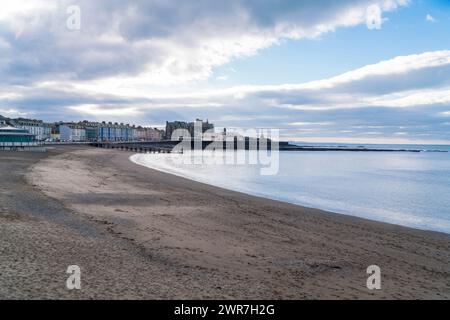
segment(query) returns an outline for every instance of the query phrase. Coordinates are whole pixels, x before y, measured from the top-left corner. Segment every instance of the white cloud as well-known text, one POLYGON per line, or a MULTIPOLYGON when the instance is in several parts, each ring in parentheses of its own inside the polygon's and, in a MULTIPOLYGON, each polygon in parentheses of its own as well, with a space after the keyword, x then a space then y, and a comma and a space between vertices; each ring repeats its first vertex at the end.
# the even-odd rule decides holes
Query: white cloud
POLYGON ((156 100, 156 104, 169 100, 174 108, 186 105, 186 101, 193 103, 221 107, 231 104, 248 104, 263 105, 275 108, 282 107, 297 110, 329 110, 370 107, 382 107, 403 108, 427 105, 434 105, 450 103, 450 51, 425 52, 427 53, 398 57, 361 68, 332 78, 300 84, 240 86, 217 90, 196 92, 184 94, 158 95, 148 94, 147 98, 156 100))
POLYGON ((397 93, 391 95, 383 96, 375 98, 364 99, 362 105, 373 106, 398 107, 400 108, 416 106, 435 105, 442 104, 446 104, 450 103, 450 87, 434 90, 426 90, 412 91, 397 93))
MULTIPOLYGON (((349 72, 332 78, 300 84, 244 86, 231 87, 222 89, 179 92, 169 89, 165 91, 147 91, 140 87, 119 78, 113 83, 98 81, 76 83, 66 86, 57 81, 50 81, 40 84, 34 88, 15 90, 15 96, 8 90, 0 93, 0 100, 23 100, 37 92, 46 92, 58 89, 66 92, 59 95, 66 96, 68 92, 95 97, 111 97, 112 102, 100 102, 96 105, 80 103, 81 107, 72 106, 74 110, 88 114, 117 115, 119 111, 115 110, 114 105, 133 104, 133 110, 125 108, 123 112, 136 110, 142 111, 163 108, 167 110, 182 108, 215 108, 221 110, 231 105, 242 105, 255 106, 255 112, 259 111, 257 106, 278 110, 287 109, 308 111, 315 110, 334 110, 381 107, 402 108, 443 105, 450 103, 450 51, 437 51, 414 55, 398 57, 349 72), (119 101, 114 97, 119 97, 127 102, 119 101)), ((291 121, 299 125, 307 125, 308 121, 291 121)), ((326 121, 313 121, 316 125, 330 123, 326 121)))
POLYGON ((426 17, 426 21, 433 23, 437 22, 437 21, 431 14, 427 14, 426 17))
MULTIPOLYGON (((64 82, 56 81, 43 82, 36 86, 25 89, 14 89, 14 94, 7 88, 2 94, 0 90, 0 100, 21 100, 35 92, 45 92, 57 89, 93 97, 110 96, 112 100, 123 99, 130 102, 138 110, 148 110, 163 107, 167 109, 188 108, 223 108, 229 105, 258 105, 276 109, 285 108, 296 110, 335 110, 340 109, 381 107, 404 108, 429 105, 439 105, 450 103, 450 51, 425 52, 427 53, 399 57, 357 69, 332 78, 300 84, 240 86, 214 90, 200 90, 174 91, 170 88, 166 91, 146 90, 135 82, 128 82, 126 78, 118 78, 109 82, 105 79, 64 85, 64 82)), ((96 106, 93 113, 99 113, 110 108, 111 102, 96 106)), ((87 112, 94 107, 83 102, 81 108, 73 109, 87 112)), ((291 121, 304 126, 307 121, 291 121)), ((119 112, 111 109, 111 114, 119 112)), ((124 105, 120 101, 114 104, 124 105)), ((318 121, 323 124, 330 121, 318 121)))
POLYGON ((32 0, 15 0, 13 1, 3 1, 1 5, 0 16, 0 21, 5 21, 10 22, 14 21, 18 17, 20 18, 25 17, 29 17, 33 16, 36 17, 36 13, 42 13, 43 11, 47 11, 54 10, 56 6, 56 2, 52 1, 32 0))
POLYGON ((405 74, 409 72, 422 69, 442 66, 450 64, 450 50, 445 50, 443 51, 437 51, 420 54, 396 57, 390 60, 380 62, 376 64, 366 66, 356 70, 348 72, 332 78, 324 80, 311 82, 301 86, 306 89, 321 89, 332 88, 342 84, 358 81, 372 77, 383 76, 398 74, 405 74))

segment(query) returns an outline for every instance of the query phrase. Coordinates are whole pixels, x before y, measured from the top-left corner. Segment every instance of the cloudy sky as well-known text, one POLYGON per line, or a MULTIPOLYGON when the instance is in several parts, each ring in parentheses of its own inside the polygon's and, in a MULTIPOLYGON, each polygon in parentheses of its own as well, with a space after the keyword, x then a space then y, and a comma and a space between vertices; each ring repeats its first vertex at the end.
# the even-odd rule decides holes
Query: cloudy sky
POLYGON ((208 119, 220 127, 259 128, 279 128, 284 139, 315 142, 432 143, 450 143, 450 1, 444 0, 230 0, 226 1, 118 0, 59 0, 15 0, 0 4, 0 116, 38 118, 48 121, 67 120, 106 120, 157 126, 168 120, 208 119))

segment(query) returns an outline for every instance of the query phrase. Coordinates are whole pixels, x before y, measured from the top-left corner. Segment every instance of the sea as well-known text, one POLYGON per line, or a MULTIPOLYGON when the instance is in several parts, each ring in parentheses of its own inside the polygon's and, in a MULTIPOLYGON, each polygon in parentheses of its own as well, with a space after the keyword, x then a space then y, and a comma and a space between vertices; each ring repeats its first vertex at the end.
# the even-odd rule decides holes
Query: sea
POLYGON ((450 233, 450 145, 368 145, 295 143, 299 145, 309 146, 349 148, 362 147, 371 149, 410 150, 418 150, 422 152, 363 152, 341 151, 281 151, 276 156, 266 152, 263 163, 231 161, 208 161, 209 158, 232 157, 243 159, 256 159, 261 151, 228 151, 219 156, 213 152, 207 152, 200 155, 184 154, 135 154, 129 160, 146 167, 200 182, 236 191, 308 207, 322 209, 339 214, 343 214, 415 228, 450 233), (262 174, 262 169, 268 167, 267 157, 277 164, 276 171, 262 174))

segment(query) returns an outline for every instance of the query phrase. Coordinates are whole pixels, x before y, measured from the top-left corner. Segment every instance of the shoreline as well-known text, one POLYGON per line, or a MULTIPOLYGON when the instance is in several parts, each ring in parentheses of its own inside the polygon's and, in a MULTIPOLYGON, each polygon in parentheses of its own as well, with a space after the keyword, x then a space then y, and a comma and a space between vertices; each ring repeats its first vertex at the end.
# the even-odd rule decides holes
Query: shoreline
MULTIPOLYGON (((211 186, 137 165, 128 160, 131 153, 85 147, 57 151, 30 164, 26 171, 26 180, 36 193, 45 195, 48 203, 60 203, 67 212, 67 221, 57 221, 60 214, 38 217, 31 206, 17 224, 28 231, 35 218, 48 225, 47 233, 54 234, 54 241, 62 242, 64 249, 45 247, 39 239, 46 236, 40 228, 34 229, 34 250, 44 257, 51 251, 59 257, 67 250, 80 259, 87 274, 86 288, 80 292, 78 298, 94 297, 120 299, 125 298, 164 299, 369 299, 450 299, 450 289, 448 263, 450 259, 450 237, 446 234, 419 230, 337 214, 244 194, 211 186), (365 287, 367 266, 379 264, 383 274, 383 291, 370 291, 365 287), (79 256, 73 245, 89 241, 79 256), (97 231, 85 231, 91 228, 97 231)), ((42 289, 51 297, 53 291, 45 282, 54 272, 55 268, 47 268, 45 278, 32 273, 40 285, 40 291, 30 292, 17 285, 15 291, 0 275, 0 297, 17 297, 19 293, 28 298, 42 297, 42 289)), ((9 224, 0 224, 7 231, 0 233, 2 245, 22 243, 29 234, 15 232, 15 242, 8 238, 11 234, 9 224)), ((6 257, 0 264, 15 274, 10 262, 19 257, 17 253, 6 257)), ((62 289, 57 290, 58 298, 75 296, 62 289)), ((30 261, 23 265, 25 271, 34 262, 30 261)), ((61 270, 64 279, 64 268, 57 264, 57 270, 61 270)))

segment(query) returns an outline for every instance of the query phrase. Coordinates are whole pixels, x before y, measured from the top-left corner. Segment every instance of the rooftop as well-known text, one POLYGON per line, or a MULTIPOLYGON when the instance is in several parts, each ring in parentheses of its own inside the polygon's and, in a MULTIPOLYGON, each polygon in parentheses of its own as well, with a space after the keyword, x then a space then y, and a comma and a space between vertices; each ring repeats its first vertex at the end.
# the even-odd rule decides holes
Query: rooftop
POLYGON ((14 135, 12 134, 19 135, 32 135, 27 130, 13 127, 11 126, 3 126, 5 127, 0 127, 0 134, 5 135, 14 135))

